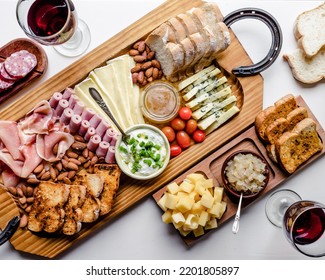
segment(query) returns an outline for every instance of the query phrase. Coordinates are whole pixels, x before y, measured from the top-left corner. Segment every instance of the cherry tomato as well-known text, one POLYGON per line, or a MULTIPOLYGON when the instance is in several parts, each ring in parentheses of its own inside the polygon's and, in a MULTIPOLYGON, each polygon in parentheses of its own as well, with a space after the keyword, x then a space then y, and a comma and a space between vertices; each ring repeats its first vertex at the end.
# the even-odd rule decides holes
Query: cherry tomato
POLYGON ((164 133, 167 138, 169 142, 173 142, 174 141, 176 136, 175 132, 173 128, 169 126, 165 126, 167 127, 164 127, 161 129, 163 133, 164 133))
POLYGON ((178 144, 171 144, 170 147, 170 156, 173 157, 178 156, 180 153, 181 155, 182 149, 178 144))
POLYGON ((198 143, 203 142, 205 140, 206 136, 204 131, 200 130, 196 130, 193 134, 192 136, 194 141, 198 143))
POLYGON ((191 119, 187 121, 185 131, 189 134, 191 135, 195 131, 197 130, 197 121, 193 119, 191 119))
POLYGON ((190 108, 186 107, 182 107, 181 109, 180 107, 179 114, 180 118, 184 120, 189 120, 191 118, 192 114, 192 112, 190 108))
POLYGON ((185 121, 180 118, 177 117, 171 121, 170 124, 173 129, 177 131, 180 131, 184 129, 186 124, 185 125, 185 121))
POLYGON ((191 139, 188 134, 184 131, 178 131, 176 135, 176 139, 178 144, 179 144, 180 147, 184 149, 189 147, 191 144, 191 139))

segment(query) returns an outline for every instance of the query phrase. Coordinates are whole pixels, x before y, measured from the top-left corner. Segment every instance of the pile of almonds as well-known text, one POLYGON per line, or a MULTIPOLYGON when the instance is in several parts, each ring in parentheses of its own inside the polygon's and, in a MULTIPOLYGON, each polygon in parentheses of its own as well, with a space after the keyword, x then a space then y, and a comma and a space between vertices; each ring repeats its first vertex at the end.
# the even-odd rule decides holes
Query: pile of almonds
MULTIPOLYGON (((31 210, 31 206, 34 200, 34 191, 36 186, 42 181, 61 182, 67 184, 72 184, 75 176, 80 170, 85 169, 89 173, 93 173, 94 165, 101 162, 104 162, 104 158, 99 158, 91 151, 87 147, 87 143, 82 136, 76 135, 74 137, 74 142, 61 160, 51 163, 45 161, 38 165, 27 179, 26 182, 21 183, 16 187, 8 187, 8 191, 10 192, 20 209, 21 214, 20 227, 25 227, 27 224, 27 218, 28 214, 31 210)), ((57 147, 54 147, 54 151, 55 155, 57 147)))
POLYGON ((134 44, 132 48, 129 52, 129 55, 132 56, 136 64, 131 70, 133 83, 143 87, 149 83, 157 79, 161 79, 163 75, 159 61, 155 59, 155 52, 150 50, 150 48, 146 45, 145 41, 139 41, 134 44))

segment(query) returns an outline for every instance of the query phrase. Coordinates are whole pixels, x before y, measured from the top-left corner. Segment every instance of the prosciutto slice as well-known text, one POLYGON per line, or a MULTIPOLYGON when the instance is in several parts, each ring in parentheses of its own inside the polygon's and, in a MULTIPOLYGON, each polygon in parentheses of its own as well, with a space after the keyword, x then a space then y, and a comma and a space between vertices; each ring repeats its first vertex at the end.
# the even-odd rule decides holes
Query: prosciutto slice
POLYGON ((0 121, 0 164, 0 170, 7 184, 16 182, 14 176, 22 178, 27 178, 32 172, 43 160, 52 161, 60 160, 74 141, 74 137, 67 131, 67 127, 60 122, 54 111, 51 107, 48 101, 41 101, 35 108, 26 114, 25 118, 18 122, 8 121, 0 121), (55 155, 53 151, 56 145, 58 145, 58 151, 55 155))

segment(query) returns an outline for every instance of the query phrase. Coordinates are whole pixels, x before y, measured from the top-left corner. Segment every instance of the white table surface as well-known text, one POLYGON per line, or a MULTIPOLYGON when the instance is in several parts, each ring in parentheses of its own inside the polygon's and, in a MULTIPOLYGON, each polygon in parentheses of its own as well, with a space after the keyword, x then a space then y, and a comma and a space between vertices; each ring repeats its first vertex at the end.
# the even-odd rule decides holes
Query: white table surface
MULTIPOLYGON (((225 260, 238 259, 308 259, 294 250, 286 240, 281 230, 270 224, 265 215, 264 209, 267 196, 242 211, 240 232, 235 236, 231 231, 232 221, 226 223, 191 248, 187 248, 176 232, 171 227, 161 222, 161 211, 151 197, 146 198, 104 227, 57 257, 63 260, 101 260, 172 259, 186 260, 191 259, 221 259, 225 260)), ((323 127, 325 127, 325 83, 321 82, 312 86, 304 86, 293 79, 288 64, 282 59, 282 54, 297 47, 293 34, 293 27, 296 16, 302 12, 320 5, 322 1, 263 1, 222 0, 216 1, 224 15, 241 7, 257 7, 269 11, 279 22, 282 28, 283 36, 283 44, 280 56, 271 67, 262 73, 264 80, 264 108, 288 93, 302 96, 323 127)), ((153 0, 123 1, 74 0, 80 18, 84 19, 90 27, 92 39, 89 51, 105 41, 115 34, 159 5, 164 0, 153 0)), ((304 199, 316 200, 325 203, 325 174, 324 170, 325 158, 324 156, 279 187, 296 190, 304 199)), ((231 26, 255 63, 266 55, 271 41, 271 37, 267 27, 259 21, 245 20, 231 26)), ((0 22, 0 47, 15 38, 26 37, 16 22, 15 13, 15 0, 0 0, 1 13, 0 22)), ((49 59, 48 71, 40 80, 27 89, 23 90, 21 94, 25 93, 80 58, 67 58, 58 54, 50 47, 44 47, 49 59)), ((14 260, 29 259, 40 259, 40 257, 16 252, 8 242, 0 247, 0 259, 14 260)))

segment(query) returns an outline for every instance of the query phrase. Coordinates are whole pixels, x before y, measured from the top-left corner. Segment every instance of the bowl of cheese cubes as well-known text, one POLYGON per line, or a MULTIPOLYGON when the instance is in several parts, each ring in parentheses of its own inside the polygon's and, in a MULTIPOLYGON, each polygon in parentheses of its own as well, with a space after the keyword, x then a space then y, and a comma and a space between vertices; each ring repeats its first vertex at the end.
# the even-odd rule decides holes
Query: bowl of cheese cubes
POLYGON ((227 207, 227 203, 223 199, 224 188, 215 185, 213 179, 205 177, 205 174, 199 173, 189 173, 182 182, 173 182, 167 185, 163 194, 157 202, 160 208, 163 210, 162 221, 167 224, 172 224, 179 232, 184 237, 191 234, 192 236, 197 237, 203 235, 206 231, 218 227, 218 221, 226 211, 227 207))
POLYGON ((243 193, 243 202, 250 202, 257 198, 258 195, 264 190, 268 183, 269 179, 269 168, 264 158, 255 152, 248 150, 239 150, 228 156, 222 165, 221 174, 227 196, 234 202, 238 202, 240 198, 241 193, 243 193))

